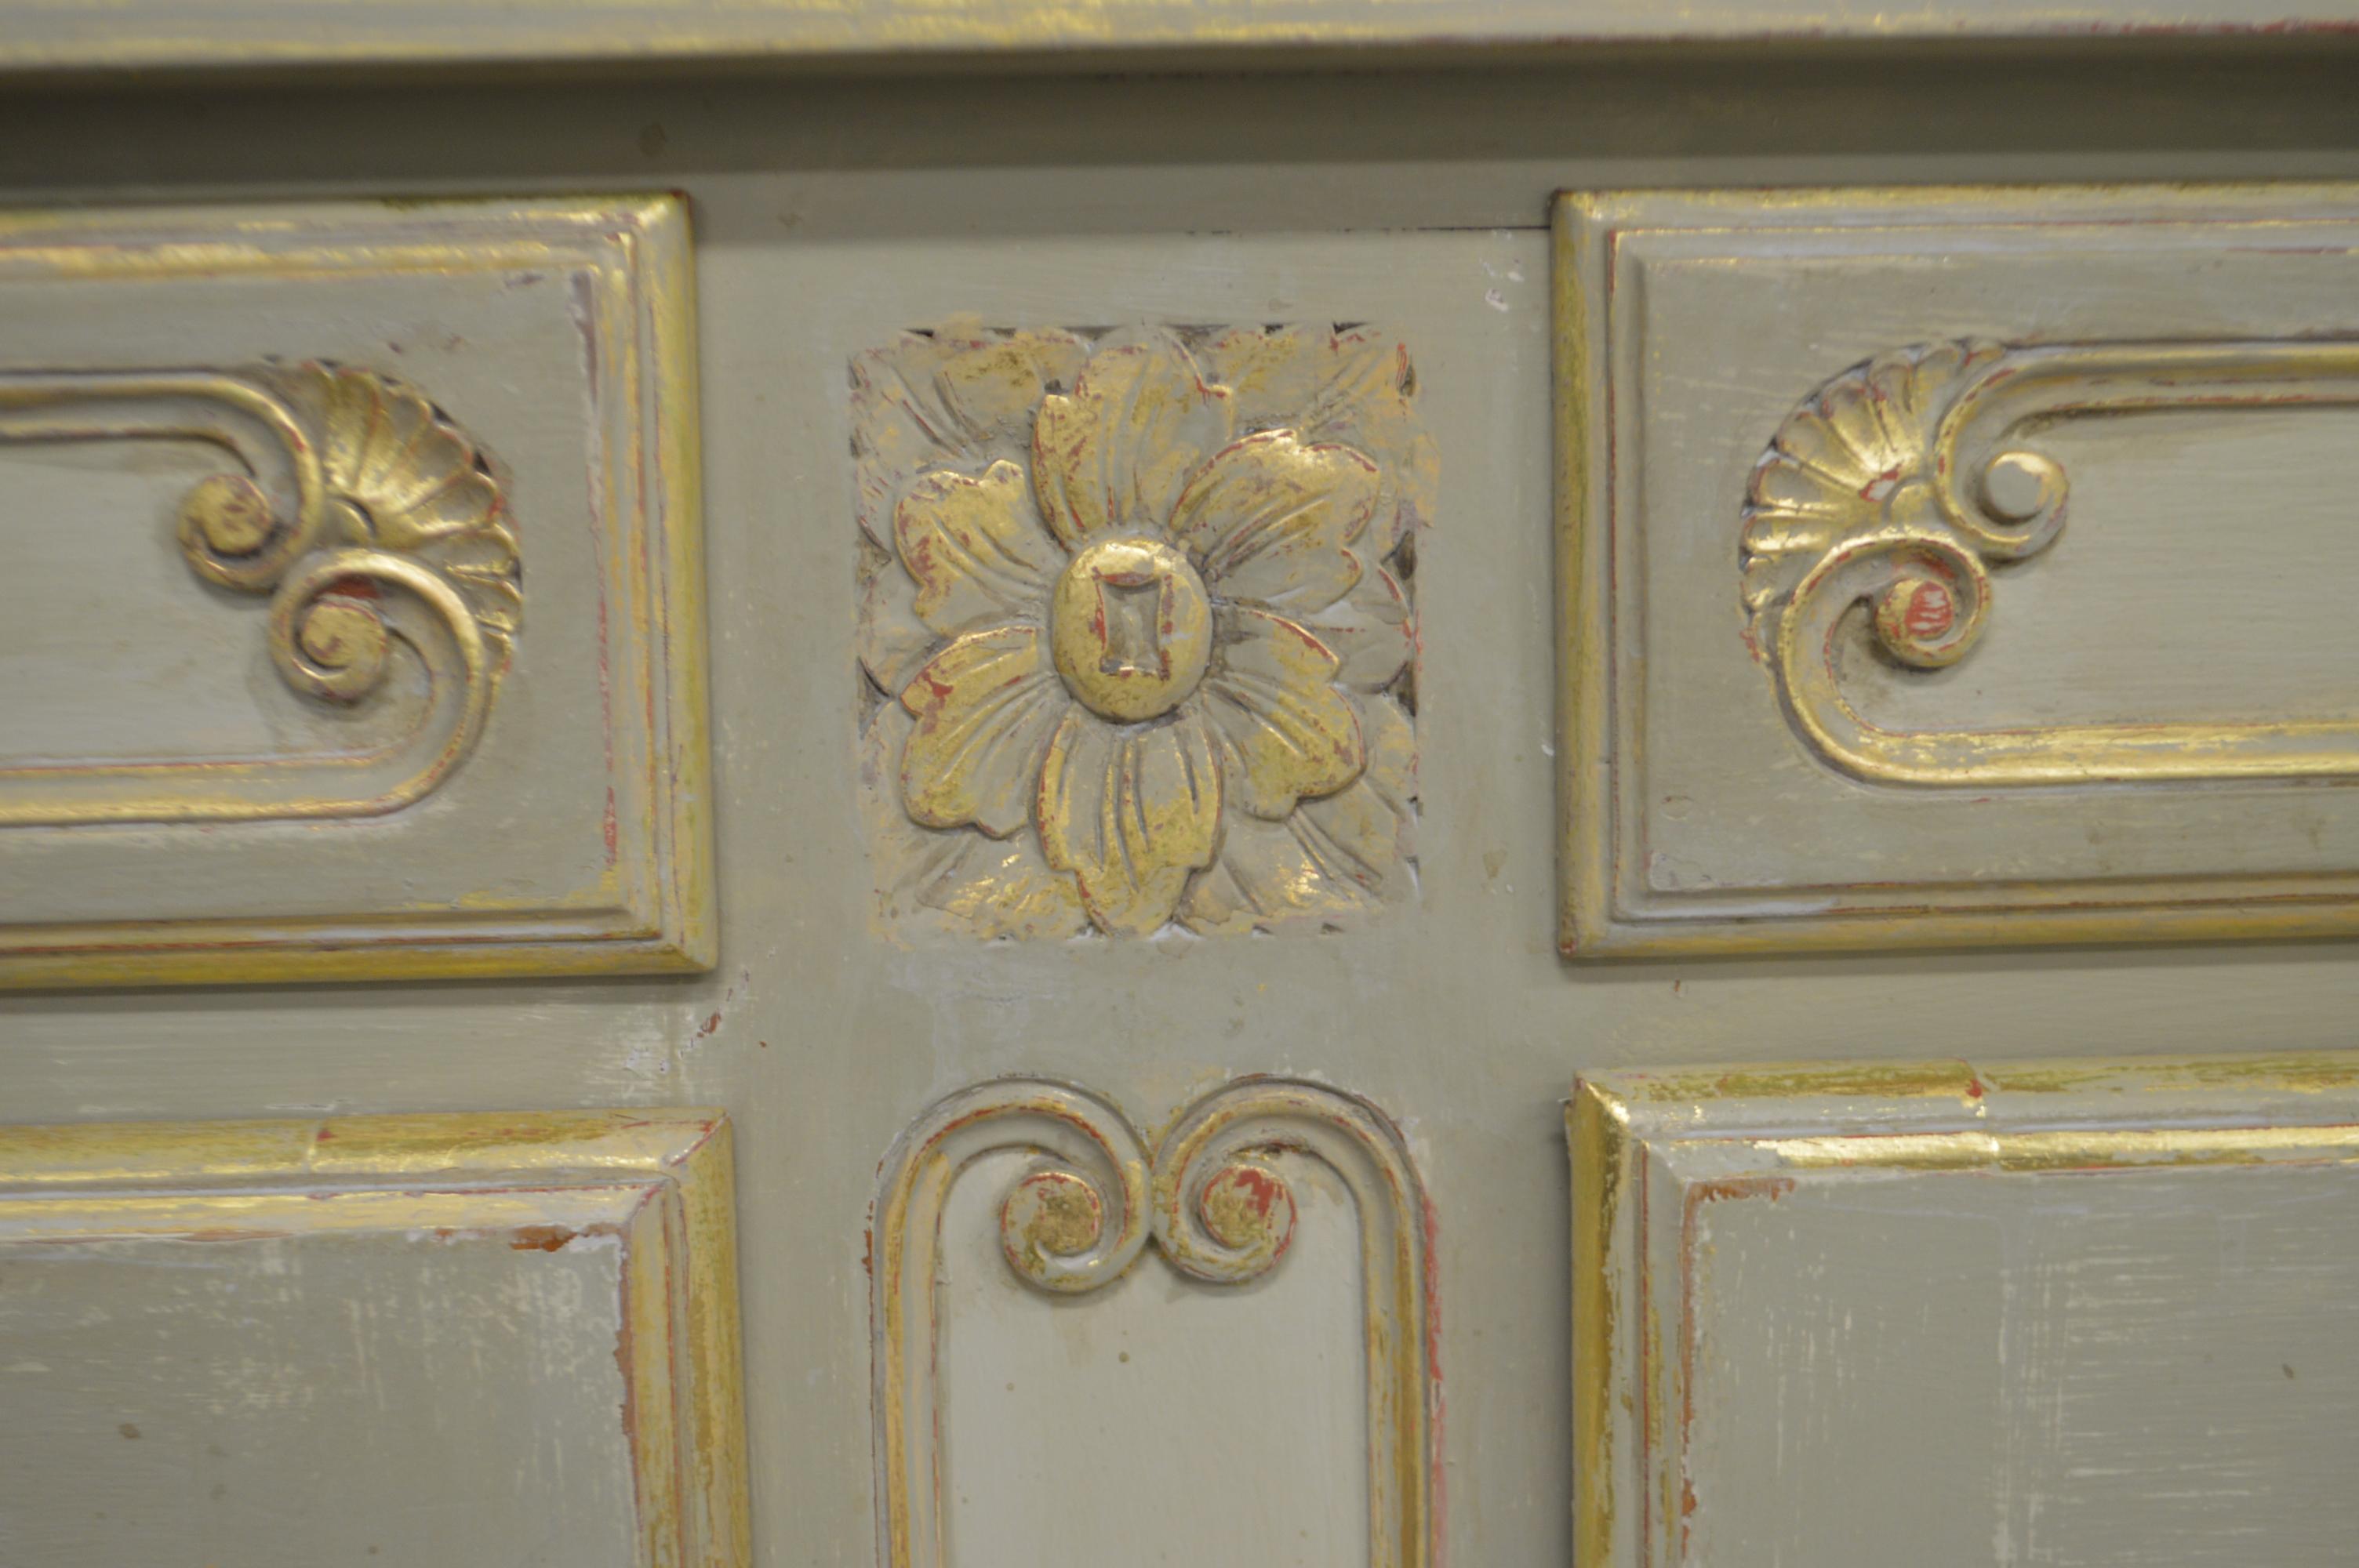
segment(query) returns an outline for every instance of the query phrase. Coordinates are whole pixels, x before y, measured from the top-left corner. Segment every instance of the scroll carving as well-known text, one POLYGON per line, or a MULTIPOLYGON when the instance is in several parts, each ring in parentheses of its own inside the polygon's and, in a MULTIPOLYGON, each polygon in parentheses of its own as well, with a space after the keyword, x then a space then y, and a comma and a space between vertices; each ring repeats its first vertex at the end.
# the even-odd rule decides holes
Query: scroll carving
POLYGON ((884 914, 986 936, 1153 934, 1174 924, 1203 933, 1339 924, 1408 893, 1415 811, 1413 535, 1430 517, 1435 451, 1415 416, 1416 373, 1401 343, 1375 330, 1257 329, 1091 332, 958 330, 908 336, 853 363, 857 509, 864 543, 860 653, 871 711, 862 763, 884 914))
POLYGON ((1863 717, 1841 689, 1833 658, 1848 616, 1864 606, 1875 648, 1907 668, 1939 669, 1968 656, 1994 609, 1991 565, 2033 558, 2055 541, 2068 520, 2071 477, 2041 438, 2064 420, 2158 410, 2359 404, 2359 343, 2321 341, 2075 344, 2016 348, 1978 340, 1913 346, 1876 357, 1828 381, 1788 417, 1753 472, 1743 516, 1742 568, 1748 640, 1771 670, 1796 732, 1828 762, 1864 780, 1910 785, 2040 785, 2125 780, 2245 779, 2359 774, 2359 722, 2348 719, 2252 722, 2077 724, 2027 730, 1897 732, 1863 717))
POLYGON ((1030 1285, 1055 1294, 1088 1292, 1120 1278, 1150 1242, 1181 1273, 1218 1285, 1253 1281, 1280 1263, 1293 1234, 1296 1204, 1276 1155, 1309 1156, 1334 1170, 1352 1195, 1361 1226, 1368 1413, 1371 1568, 1429 1568, 1434 1560, 1435 1421, 1427 1201, 1399 1130, 1367 1101, 1316 1083, 1258 1077, 1234 1081, 1181 1110, 1153 1152, 1119 1108, 1082 1088, 1045 1079, 1010 1078, 978 1085, 941 1100, 904 1134, 884 1163, 875 1216, 872 1281, 880 1541, 886 1568, 943 1568, 936 1351, 941 1218, 951 1187, 966 1166, 990 1153, 1023 1150, 1040 1158, 1001 1203, 1001 1245, 1009 1266, 1030 1285))
POLYGON ((364 368, 310 362, 208 372, 0 373, 0 441, 185 438, 223 449, 239 465, 198 481, 179 503, 178 545, 199 579, 235 592, 270 596, 266 643, 280 678, 309 700, 341 705, 363 704, 385 684, 397 645, 408 647, 426 671, 429 693, 422 720, 372 751, 264 760, 233 759, 195 770, 177 762, 0 767, 0 827, 106 821, 207 822, 381 815, 432 791, 464 758, 483 731, 521 618, 521 562, 502 483, 473 440, 419 392, 364 368))

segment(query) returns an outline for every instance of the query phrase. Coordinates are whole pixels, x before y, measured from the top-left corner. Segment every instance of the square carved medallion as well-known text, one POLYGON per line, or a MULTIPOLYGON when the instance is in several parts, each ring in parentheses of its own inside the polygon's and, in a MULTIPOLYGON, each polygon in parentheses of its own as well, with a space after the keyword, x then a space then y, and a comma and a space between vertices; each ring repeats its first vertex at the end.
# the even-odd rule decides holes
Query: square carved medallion
POLYGON ((1414 537, 1433 510, 1436 450, 1418 421, 1416 369, 1399 340, 1364 326, 1001 331, 965 325, 913 333, 856 357, 851 367, 865 723, 861 766, 881 921, 897 933, 946 931, 996 937, 1336 928, 1410 893, 1416 805, 1414 537))

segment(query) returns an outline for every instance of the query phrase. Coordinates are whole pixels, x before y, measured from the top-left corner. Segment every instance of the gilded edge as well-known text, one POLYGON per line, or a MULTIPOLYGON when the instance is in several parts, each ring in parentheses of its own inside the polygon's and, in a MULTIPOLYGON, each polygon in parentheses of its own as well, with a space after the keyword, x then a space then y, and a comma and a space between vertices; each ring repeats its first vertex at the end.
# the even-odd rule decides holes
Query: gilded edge
POLYGON ((885 1568, 939 1568, 947 1561, 937 1384, 941 1218, 951 1185, 972 1162, 995 1152, 1029 1152, 1038 1162, 1009 1189, 1001 1207, 1002 1253, 1021 1279, 1051 1295, 1088 1292, 1121 1278, 1150 1243, 1180 1272, 1213 1284, 1247 1282, 1280 1264, 1291 1236, 1296 1202, 1273 1155, 1291 1154, 1324 1162, 1348 1187, 1360 1222, 1367 1384, 1370 1568, 1433 1568, 1440 1552, 1438 1314, 1431 1207, 1399 1130, 1372 1103, 1319 1083, 1252 1076, 1230 1081, 1194 1100, 1174 1118, 1154 1150, 1112 1101, 1055 1079, 1012 1077, 981 1083, 940 1099, 905 1131, 882 1163, 869 1239, 879 1553, 885 1568))
MULTIPOLYGON (((628 528, 603 571, 631 576, 645 640, 651 730, 636 822, 625 828, 645 849, 623 918, 549 915, 129 922, 36 928, 41 946, 0 946, 0 990, 125 985, 175 985, 706 971, 717 959, 702 539, 695 288, 690 214, 684 199, 670 193, 496 201, 384 203, 378 211, 350 204, 255 209, 0 212, 0 237, 62 250, 81 243, 103 248, 113 265, 137 252, 137 233, 168 221, 218 229, 222 244, 293 261, 325 246, 346 266, 373 248, 456 253, 558 239, 606 251, 597 264, 605 309, 620 311, 625 341, 611 351, 635 400, 627 415, 637 442, 615 461, 654 464, 628 528), (433 235, 407 236, 399 220, 415 211, 438 221, 433 235)), ((605 476, 611 495, 627 495, 628 471, 605 476)))
POLYGON ((1553 232, 1555 428, 1558 532, 1557 622, 1563 657, 1558 697, 1562 877, 1560 943, 1566 957, 1587 956, 1609 935, 1613 820, 1610 741, 1611 519, 1603 476, 1593 471, 1590 455, 1612 436, 1601 424, 1606 411, 1593 406, 1592 388, 1603 384, 1606 324, 1602 318, 1603 269, 1611 263, 1602 252, 1603 198, 1568 192, 1558 199, 1553 232))
POLYGON ((1693 1401, 1697 1390, 1672 1389, 1662 1329, 1647 1303, 1681 1296, 1649 1285, 1654 1247, 1641 1187, 1652 1152, 1666 1165, 1709 1148, 1712 1178, 1678 1182, 1689 1199, 1656 1223, 1680 1227, 1695 1197, 1775 1195, 1806 1173, 1828 1170, 2070 1172, 2254 1164, 2286 1159, 2359 1162, 2359 1052, 2164 1059, 1792 1063, 1611 1072, 1577 1080, 1567 1108, 1572 1195, 1575 1561, 1625 1568, 1659 1560, 1670 1544, 1650 1537, 1678 1524, 1693 1499, 1681 1490, 1685 1419, 1670 1420, 1666 1400, 1693 1401), (1663 1509, 1643 1507, 1647 1489, 1662 1488, 1663 1509))
POLYGON ((652 1109, 364 1116, 331 1119, 0 1125, 0 1208, 20 1198, 89 1206, 99 1217, 126 1188, 147 1199, 167 1185, 194 1206, 251 1198, 259 1189, 314 1187, 481 1202, 489 1216, 517 1193, 574 1185, 610 1187, 636 1178, 649 1193, 627 1227, 626 1301, 633 1323, 669 1324, 671 1332, 636 1348, 629 1375, 636 1405, 659 1406, 686 1429, 666 1444, 652 1437, 666 1423, 653 1419, 633 1433, 642 1541, 664 1546, 652 1563, 692 1568, 742 1568, 752 1562, 745 1448, 731 1126, 719 1109, 652 1109), (676 1367, 684 1361, 690 1379, 686 1410, 678 1409, 676 1367), (690 1481, 684 1497, 679 1482, 684 1460, 690 1481))
POLYGON ((1567 1111, 1572 1184, 1572 1314, 1574 1557, 1582 1564, 1608 1564, 1616 1560, 1615 1474, 1618 1462, 1615 1394, 1624 1380, 1616 1356, 1625 1305, 1612 1289, 1616 1240, 1629 1188, 1629 1166, 1634 1153, 1625 1108, 1609 1091, 1584 1080, 1577 1084, 1567 1111))
POLYGON ((1886 210, 1917 223, 1945 208, 1991 202, 2032 222, 2033 203, 2049 210, 2051 222, 2169 208, 2225 222, 2263 219, 2299 204, 2335 202, 2346 211, 2359 187, 2329 182, 2099 185, 1631 189, 1559 191, 1554 203, 1554 301, 1560 643, 1563 655, 1559 687, 1560 858, 1560 948, 1569 959, 1601 961, 2110 944, 2274 940, 2345 936, 2359 933, 2359 876, 2317 879, 2330 885, 2288 889, 2264 878, 2206 878, 2183 896, 2158 883, 2117 890, 2062 882, 2025 882, 2016 903, 1975 907, 1842 905, 1794 914, 1664 916, 1635 914, 1616 904, 1619 848, 1614 821, 1612 433, 1610 405, 1611 302, 1608 272, 1619 234, 1743 210, 1762 218, 1824 222, 1886 210))

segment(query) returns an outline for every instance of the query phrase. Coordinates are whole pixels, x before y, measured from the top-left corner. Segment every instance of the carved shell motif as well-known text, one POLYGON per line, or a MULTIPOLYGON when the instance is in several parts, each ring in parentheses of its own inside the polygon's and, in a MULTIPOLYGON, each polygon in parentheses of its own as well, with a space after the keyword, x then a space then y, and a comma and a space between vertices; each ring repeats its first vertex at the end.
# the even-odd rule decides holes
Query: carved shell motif
POLYGON ((432 565, 456 589, 498 654, 505 656, 520 624, 522 606, 520 554, 500 484, 473 442, 443 412, 415 389, 375 373, 329 362, 266 370, 255 377, 276 390, 318 444, 324 481, 339 514, 332 524, 351 546, 414 557, 432 565))
POLYGON ((1813 567, 1846 544, 1902 526, 1939 525, 1930 462, 1935 432, 1956 393, 2006 351, 1996 342, 1972 340, 1915 346, 1878 355, 1828 380, 1788 416, 1752 474, 1743 515, 1742 588, 1749 640, 1759 654, 1773 646, 1773 621, 1813 567))

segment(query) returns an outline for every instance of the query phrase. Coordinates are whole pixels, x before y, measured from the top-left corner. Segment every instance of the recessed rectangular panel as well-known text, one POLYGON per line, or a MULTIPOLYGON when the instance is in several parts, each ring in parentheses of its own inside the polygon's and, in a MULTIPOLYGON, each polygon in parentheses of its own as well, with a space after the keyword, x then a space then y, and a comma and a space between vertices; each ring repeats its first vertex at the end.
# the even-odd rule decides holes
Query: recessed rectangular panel
POLYGON ((0 1561, 35 1563, 190 1561, 304 1566, 328 1560, 426 1565, 551 1562, 629 1568, 716 1568, 745 1562, 726 1124, 713 1112, 588 1113, 539 1117, 357 1118, 329 1122, 0 1129, 0 1561))
POLYGON ((2359 1518, 2347 1481, 2348 1420, 2359 1386, 2359 1063, 2317 1057, 2296 1061, 1814 1068, 1607 1075, 1583 1084, 1573 1104, 1578 1486, 1583 1562, 1630 1564, 1908 1560, 1962 1563, 2328 1563, 2345 1560, 2359 1518))
POLYGON ((673 197, 573 202, 331 206, 13 215, 0 227, 0 985, 700 967, 711 958, 690 286, 685 211, 673 197))
POLYGON ((1559 229, 1567 802, 1565 944, 1575 955, 2319 934, 2359 926, 2359 708, 2348 693, 2359 561, 2348 519, 2359 405, 2359 191, 2339 186, 1593 193, 1563 198, 1559 229))

